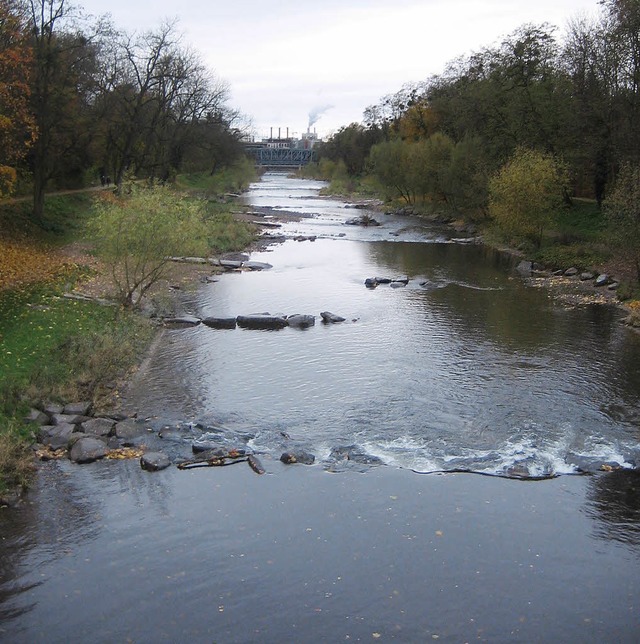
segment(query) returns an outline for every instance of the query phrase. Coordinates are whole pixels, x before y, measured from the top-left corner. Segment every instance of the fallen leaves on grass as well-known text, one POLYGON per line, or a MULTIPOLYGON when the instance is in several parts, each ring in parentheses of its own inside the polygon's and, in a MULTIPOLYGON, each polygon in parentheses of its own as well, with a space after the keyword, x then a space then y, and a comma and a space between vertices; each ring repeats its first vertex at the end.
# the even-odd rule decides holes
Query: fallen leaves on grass
POLYGON ((0 291, 18 288, 39 282, 44 282, 60 277, 77 270, 76 264, 69 261, 54 251, 34 244, 27 241, 0 240, 0 291))

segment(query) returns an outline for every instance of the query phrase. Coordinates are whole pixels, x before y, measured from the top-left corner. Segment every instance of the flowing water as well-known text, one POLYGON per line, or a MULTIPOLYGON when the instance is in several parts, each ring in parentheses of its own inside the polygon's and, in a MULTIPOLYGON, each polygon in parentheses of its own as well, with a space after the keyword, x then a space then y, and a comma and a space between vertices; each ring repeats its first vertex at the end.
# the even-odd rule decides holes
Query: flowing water
POLYGON ((284 224, 280 232, 288 239, 251 258, 272 264, 272 270, 228 274, 205 286, 187 305, 198 316, 235 316, 261 312, 316 315, 318 322, 309 329, 286 328, 278 331, 190 329, 171 330, 155 365, 132 398, 141 412, 186 420, 227 435, 232 442, 242 438, 252 449, 277 456, 286 448, 302 447, 330 467, 337 451, 348 447, 364 461, 380 459, 383 463, 422 472, 460 470, 493 474, 539 477, 598 469, 604 462, 631 468, 637 454, 640 383, 640 338, 620 325, 618 311, 604 306, 568 307, 557 304, 546 290, 525 285, 508 256, 451 238, 451 232, 416 220, 371 212, 383 225, 363 227, 344 224, 363 211, 346 208, 345 202, 317 197, 321 184, 268 173, 246 196, 248 204, 304 215, 300 221, 284 224), (372 290, 364 286, 366 277, 410 278, 406 288, 383 284, 372 290), (330 311, 347 319, 344 323, 320 324, 320 311, 330 311), (316 241, 293 241, 296 236, 311 236, 316 241))
POLYGON ((640 337, 620 325, 617 311, 604 306, 564 307, 543 290, 525 285, 509 257, 451 239, 451 232, 405 218, 371 212, 383 225, 365 228, 345 225, 346 219, 362 213, 337 200, 317 198, 321 184, 268 174, 245 197, 256 209, 272 207, 304 216, 279 229, 286 239, 251 258, 272 264, 270 271, 229 273, 184 298, 187 310, 201 316, 237 316, 256 312, 317 314, 327 310, 347 318, 341 323, 275 331, 167 328, 148 366, 139 373, 126 402, 156 430, 143 439, 179 458, 191 453, 192 439, 248 446, 258 453, 268 473, 258 477, 245 466, 144 472, 136 461, 104 461, 81 466, 63 460, 42 464, 33 490, 19 509, 0 509, 0 642, 124 642, 334 642, 338 641, 637 642, 640 629, 640 475, 632 466, 638 452, 640 337), (317 456, 315 466, 284 465, 278 460, 282 450, 301 447, 317 456), (410 277, 407 286, 365 288, 366 277, 410 277), (622 469, 583 476, 555 476, 599 468, 602 464, 621 465, 622 469), (460 473, 420 476, 411 471, 461 470, 494 476, 460 473), (524 482, 504 478, 554 478, 524 482), (315 241, 293 241, 300 236, 316 236, 315 241))

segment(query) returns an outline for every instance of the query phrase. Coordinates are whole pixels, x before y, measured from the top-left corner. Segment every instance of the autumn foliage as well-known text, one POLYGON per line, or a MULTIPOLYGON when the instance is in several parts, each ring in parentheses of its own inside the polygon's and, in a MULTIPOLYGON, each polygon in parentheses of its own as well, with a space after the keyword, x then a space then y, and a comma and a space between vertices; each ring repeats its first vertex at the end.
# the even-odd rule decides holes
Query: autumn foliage
POLYGON ((30 90, 30 77, 32 50, 27 40, 20 15, 15 6, 10 1, 0 3, 0 197, 5 196, 13 191, 17 176, 16 167, 24 158, 35 139, 36 133, 34 120, 29 108, 30 90))
POLYGON ((32 242, 24 241, 0 240, 0 292, 24 287, 32 284, 44 282, 61 277, 67 272, 75 270, 76 265, 57 252, 32 242))

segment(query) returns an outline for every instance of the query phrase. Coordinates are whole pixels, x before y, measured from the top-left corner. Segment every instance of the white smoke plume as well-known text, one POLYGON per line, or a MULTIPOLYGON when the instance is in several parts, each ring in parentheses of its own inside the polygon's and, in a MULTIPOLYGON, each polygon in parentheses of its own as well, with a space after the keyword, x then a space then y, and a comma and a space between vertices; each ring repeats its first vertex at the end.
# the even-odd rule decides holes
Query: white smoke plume
POLYGON ((309 113, 309 120, 308 125, 309 129, 313 125, 320 119, 323 114, 334 107, 334 106, 330 104, 325 105, 317 106, 312 109, 309 113))

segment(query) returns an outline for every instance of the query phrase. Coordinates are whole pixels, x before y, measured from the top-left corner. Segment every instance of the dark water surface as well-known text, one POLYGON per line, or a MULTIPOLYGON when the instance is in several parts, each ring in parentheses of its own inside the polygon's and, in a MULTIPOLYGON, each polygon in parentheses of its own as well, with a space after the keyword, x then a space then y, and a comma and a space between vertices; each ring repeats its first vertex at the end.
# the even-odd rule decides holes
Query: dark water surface
POLYGON ((186 438, 210 429, 209 438, 246 443, 259 454, 268 474, 258 477, 246 466, 146 473, 134 462, 104 462, 82 467, 65 462, 45 463, 26 505, 12 512, 0 510, 0 642, 328 642, 341 641, 636 642, 640 634, 640 478, 632 466, 638 450, 640 340, 618 324, 618 313, 606 307, 561 307, 546 291, 525 286, 507 258, 474 245, 455 243, 447 231, 421 226, 413 220, 377 214, 384 226, 363 229, 344 225, 345 220, 360 213, 316 196, 321 184, 269 175, 246 196, 251 204, 315 215, 283 226, 285 236, 317 234, 316 242, 288 241, 251 258, 274 264, 269 272, 228 274, 187 298, 187 308, 198 315, 237 315, 255 312, 312 313, 329 310, 348 318, 344 324, 270 332, 197 328, 165 331, 161 346, 129 395, 128 404, 174 430, 171 446, 190 447, 186 438), (315 466, 284 466, 277 460, 282 450, 299 446, 314 452, 315 466), (501 476, 551 476, 598 468, 604 462, 623 466, 622 470, 538 481, 509 480, 501 476), (364 288, 366 276, 411 277, 406 288, 364 288), (331 450, 347 446, 382 466, 336 460, 331 450), (459 469, 477 472, 424 475, 413 473, 459 469))

